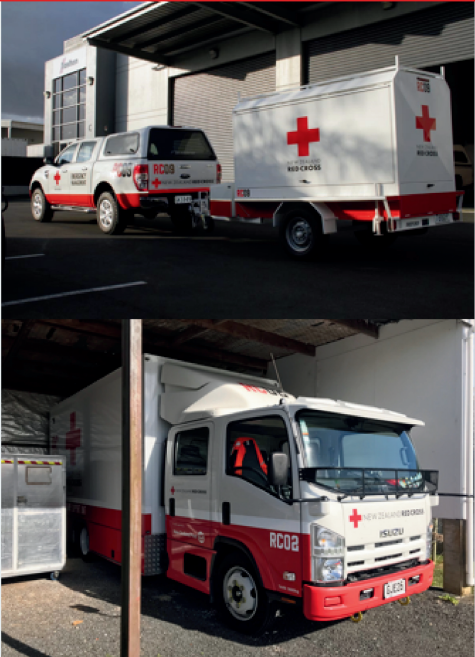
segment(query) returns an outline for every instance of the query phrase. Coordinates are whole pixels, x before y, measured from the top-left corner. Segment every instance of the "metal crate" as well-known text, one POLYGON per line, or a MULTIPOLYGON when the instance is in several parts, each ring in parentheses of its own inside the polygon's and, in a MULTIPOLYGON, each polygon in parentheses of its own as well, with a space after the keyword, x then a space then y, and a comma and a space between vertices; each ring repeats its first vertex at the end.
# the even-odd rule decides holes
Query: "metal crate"
POLYGON ((1 454, 1 489, 2 497, 1 520, 1 578, 45 572, 57 573, 64 567, 66 556, 66 502, 65 457, 61 456, 1 454))

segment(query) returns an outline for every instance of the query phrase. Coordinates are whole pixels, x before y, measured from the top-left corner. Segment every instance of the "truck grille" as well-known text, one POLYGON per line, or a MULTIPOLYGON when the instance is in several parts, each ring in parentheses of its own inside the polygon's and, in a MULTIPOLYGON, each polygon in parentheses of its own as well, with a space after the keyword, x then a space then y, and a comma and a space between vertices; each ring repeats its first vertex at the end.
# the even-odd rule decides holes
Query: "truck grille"
POLYGON ((413 558, 413 555, 422 554, 425 547, 425 538, 420 535, 383 541, 362 545, 348 546, 347 551, 348 557, 347 566, 348 577, 356 571, 366 571, 372 568, 377 568, 382 562, 403 561, 413 558), (397 545, 398 552, 395 552, 394 547, 397 545), (354 560, 351 560, 352 555, 354 560))
POLYGON ((396 564, 391 564, 371 569, 364 570, 348 574, 347 579, 349 583, 370 579, 372 578, 399 572, 426 562, 419 561, 418 559, 412 559, 396 564))

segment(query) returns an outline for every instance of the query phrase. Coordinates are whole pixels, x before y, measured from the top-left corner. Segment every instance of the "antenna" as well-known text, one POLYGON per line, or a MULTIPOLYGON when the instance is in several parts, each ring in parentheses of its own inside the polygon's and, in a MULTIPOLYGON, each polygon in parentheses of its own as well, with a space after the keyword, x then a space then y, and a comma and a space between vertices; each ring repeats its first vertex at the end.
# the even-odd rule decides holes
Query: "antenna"
POLYGON ((276 363, 274 358, 273 353, 270 353, 271 358, 273 363, 276 374, 280 388, 280 391, 283 392, 283 388, 279 374, 276 363))

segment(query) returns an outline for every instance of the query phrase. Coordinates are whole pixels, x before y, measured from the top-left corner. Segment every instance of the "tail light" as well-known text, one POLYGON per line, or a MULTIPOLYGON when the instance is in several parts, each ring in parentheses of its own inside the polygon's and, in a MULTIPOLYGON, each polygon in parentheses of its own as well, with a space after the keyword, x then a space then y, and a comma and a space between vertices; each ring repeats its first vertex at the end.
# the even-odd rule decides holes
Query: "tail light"
POLYGON ((140 191, 148 190, 148 182, 149 178, 148 171, 148 165, 141 164, 134 167, 133 174, 133 178, 136 188, 140 191))
POLYGON ((217 162, 216 169, 216 175, 217 183, 221 183, 222 179, 222 168, 220 164, 218 163, 217 162))

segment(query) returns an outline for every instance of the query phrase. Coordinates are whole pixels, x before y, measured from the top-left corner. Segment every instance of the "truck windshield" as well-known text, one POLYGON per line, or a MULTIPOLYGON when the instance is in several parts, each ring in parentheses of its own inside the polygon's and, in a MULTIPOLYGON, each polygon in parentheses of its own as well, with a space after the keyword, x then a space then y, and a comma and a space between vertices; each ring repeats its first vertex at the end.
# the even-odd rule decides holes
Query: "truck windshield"
POLYGON ((166 159, 177 160, 216 160, 216 156, 213 151, 204 133, 198 130, 173 129, 165 128, 167 129, 152 128, 150 132, 148 150, 148 160, 162 160, 166 159))
POLYGON ((303 478, 325 486, 347 492, 364 490, 368 493, 389 492, 398 488, 421 488, 423 484, 414 449, 407 432, 408 426, 351 416, 346 416, 321 412, 304 411, 297 414, 303 442, 306 464, 303 478))

